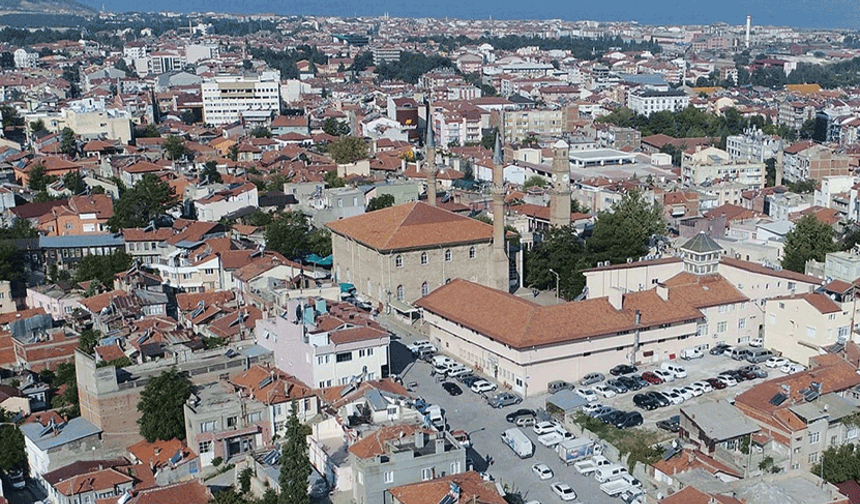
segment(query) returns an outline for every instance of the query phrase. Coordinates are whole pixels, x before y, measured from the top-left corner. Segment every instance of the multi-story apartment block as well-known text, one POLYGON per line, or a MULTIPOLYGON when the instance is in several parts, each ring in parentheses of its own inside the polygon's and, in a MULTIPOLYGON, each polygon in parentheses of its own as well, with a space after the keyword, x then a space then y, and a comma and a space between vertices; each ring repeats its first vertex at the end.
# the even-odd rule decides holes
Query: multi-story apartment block
POLYGON ((728 181, 740 183, 748 189, 758 189, 764 187, 765 179, 765 168, 763 163, 757 162, 733 161, 727 152, 714 147, 702 148, 698 147, 692 152, 685 152, 682 157, 682 167, 681 172, 683 184, 690 186, 717 181, 728 181))
POLYGON ((388 347, 391 335, 350 305, 336 304, 329 306, 325 299, 289 299, 285 316, 265 318, 257 322, 255 333, 259 345, 272 351, 278 368, 291 373, 304 382, 320 388, 349 384, 357 381, 378 379, 389 374, 388 347))
POLYGON ((72 196, 63 204, 54 207, 48 212, 40 216, 37 228, 47 236, 76 235, 102 233, 107 231, 106 223, 113 214, 113 202, 109 196, 102 194, 94 194, 86 196, 72 196))
POLYGON ((383 63, 390 63, 399 61, 401 53, 401 47, 390 45, 376 45, 371 48, 374 62, 374 65, 379 65, 383 63))
POLYGON ((785 178, 794 181, 810 179, 820 183, 824 177, 849 175, 851 170, 850 165, 850 158, 846 155, 837 153, 823 145, 813 145, 800 151, 793 158, 793 163, 785 163, 785 178))
POLYGON ((190 64, 202 60, 217 59, 220 54, 220 50, 218 44, 190 44, 185 47, 185 61, 190 64))
POLYGON ((760 130, 752 128, 744 131, 743 135, 732 135, 727 137, 726 142, 726 150, 733 160, 742 160, 763 162, 771 158, 777 158, 778 154, 782 148, 782 141, 778 136, 766 135, 760 130))
POLYGON ((177 51, 157 51, 150 54, 150 70, 152 74, 158 75, 183 69, 185 65, 185 57, 177 51))
POLYGON ((815 103, 787 100, 780 104, 778 111, 778 124, 787 126, 797 131, 801 129, 804 122, 815 118, 817 109, 815 103))
POLYGON ((35 52, 30 52, 23 48, 16 49, 13 54, 15 68, 33 68, 37 65, 39 57, 39 53, 35 52))
POLYGON ((393 425, 369 434, 349 447, 350 463, 355 479, 353 490, 353 498, 357 504, 383 504, 385 491, 392 487, 429 480, 442 476, 461 473, 466 470, 466 450, 447 432, 440 432, 411 425, 393 425))
POLYGON ((505 111, 503 119, 503 131, 505 143, 513 143, 520 142, 530 134, 555 137, 560 137, 565 129, 567 109, 561 108, 557 109, 505 111))
POLYGON ((255 184, 250 183, 242 184, 236 183, 224 190, 215 192, 194 202, 198 219, 202 221, 218 222, 222 218, 242 209, 249 207, 259 208, 258 190, 255 184))
POLYGON ((243 118, 243 114, 252 112, 278 114, 280 109, 280 77, 278 72, 264 72, 259 75, 224 75, 205 80, 201 85, 203 100, 203 110, 204 122, 215 125, 227 124, 239 121, 243 118))
POLYGON ((627 106, 636 113, 648 116, 656 112, 665 111, 679 111, 685 109, 690 103, 689 96, 684 92, 680 90, 673 90, 666 88, 638 87, 628 91, 627 98, 627 106))

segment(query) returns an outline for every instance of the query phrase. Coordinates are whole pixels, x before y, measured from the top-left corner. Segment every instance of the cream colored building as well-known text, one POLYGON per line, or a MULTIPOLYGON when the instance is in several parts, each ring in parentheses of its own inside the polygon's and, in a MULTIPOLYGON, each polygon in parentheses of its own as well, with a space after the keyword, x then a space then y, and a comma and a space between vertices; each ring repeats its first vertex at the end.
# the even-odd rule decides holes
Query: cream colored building
POLYGON ((728 152, 712 147, 702 149, 698 146, 693 153, 684 153, 682 160, 681 174, 683 183, 688 186, 701 184, 718 180, 729 181, 739 183, 749 189, 758 189, 764 187, 766 170, 763 163, 738 160, 733 160, 728 152))
POLYGON ((205 80, 201 85, 204 122, 213 125, 229 124, 240 120, 247 113, 269 113, 273 116, 278 114, 280 110, 280 78, 278 72, 265 72, 258 76, 242 76, 228 75, 218 76, 205 80))
POLYGON ((411 202, 332 222, 326 225, 332 232, 333 269, 337 282, 353 283, 359 296, 375 303, 389 304, 399 310, 411 311, 405 303, 411 303, 455 279, 460 278, 481 284, 491 285, 492 279, 492 259, 493 227, 485 223, 435 207, 423 202, 411 202))

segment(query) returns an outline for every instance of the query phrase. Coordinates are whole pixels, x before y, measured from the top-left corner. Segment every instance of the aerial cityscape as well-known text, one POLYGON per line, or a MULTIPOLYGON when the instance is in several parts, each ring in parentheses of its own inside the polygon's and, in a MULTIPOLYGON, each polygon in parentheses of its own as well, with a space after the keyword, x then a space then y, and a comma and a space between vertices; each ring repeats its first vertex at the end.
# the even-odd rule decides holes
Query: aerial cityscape
POLYGON ((70 0, 1 0, 0 10, 0 504, 690 504, 860 504, 860 83, 860 3, 847 1, 565 4, 369 4, 81 3, 70 0))

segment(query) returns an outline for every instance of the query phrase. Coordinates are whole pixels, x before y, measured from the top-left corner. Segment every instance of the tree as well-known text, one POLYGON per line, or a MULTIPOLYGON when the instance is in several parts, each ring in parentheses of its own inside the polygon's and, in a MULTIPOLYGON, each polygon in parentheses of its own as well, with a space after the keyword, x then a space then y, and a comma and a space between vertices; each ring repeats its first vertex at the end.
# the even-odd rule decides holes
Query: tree
POLYGON ((175 367, 149 380, 141 394, 137 409, 142 414, 138 422, 141 434, 149 443, 158 440, 184 439, 186 434, 184 422, 184 404, 193 391, 192 383, 186 374, 179 372, 175 367))
POLYGON ((254 471, 251 467, 247 467, 241 471, 239 475, 238 480, 240 486, 240 490, 243 494, 247 494, 250 490, 251 480, 254 474, 254 471))
POLYGON ((203 170, 201 171, 200 176, 201 181, 205 178, 210 184, 215 183, 222 183, 223 179, 220 173, 217 169, 217 163, 214 161, 208 161, 205 165, 203 170))
POLYGON ((184 109, 180 115, 180 119, 184 124, 189 125, 193 125, 197 120, 196 116, 195 116, 194 112, 189 109, 184 109))
POLYGON ((4 243, 0 245, 0 280, 5 280, 13 283, 13 290, 24 281, 26 277, 25 264, 25 257, 23 252, 17 249, 12 244, 4 243))
POLYGON ((556 283, 556 277, 550 270, 555 271, 558 275, 559 299, 572 299, 580 293, 585 285, 585 277, 581 274, 581 270, 588 266, 585 260, 585 246, 570 226, 552 228, 542 236, 542 240, 526 252, 526 284, 532 287, 540 289, 555 289, 556 283))
POLYGON ((276 251, 289 258, 295 259, 301 257, 307 249, 307 236, 309 229, 309 225, 305 216, 300 212, 289 212, 278 215, 266 229, 266 246, 271 249, 276 251))
POLYGON ((367 157, 368 146, 364 139, 352 136, 343 136, 336 141, 331 143, 328 147, 328 152, 336 163, 341 164, 349 164, 367 157))
POLYGON ((647 254, 649 250, 649 241, 652 235, 662 234, 666 231, 662 207, 654 202, 648 202, 641 192, 635 190, 629 192, 608 211, 601 211, 598 215, 591 238, 587 239, 588 251, 594 261, 610 261, 614 263, 623 263, 628 258, 636 258, 647 254))
MULTIPOLYGON (((8 424, 0 425, 0 469, 7 471, 13 468, 22 467, 26 461, 25 444, 24 437, 17 425, 8 424)), ((3 422, 11 422, 10 415, 3 410, 0 410, 3 414, 3 418, 0 418, 3 422)))
POLYGON ((63 393, 58 395, 54 395, 51 401, 51 407, 61 410, 60 414, 75 417, 80 415, 79 400, 77 386, 76 369, 74 363, 62 363, 57 365, 56 371, 50 384, 52 389, 56 391, 63 389, 63 393))
POLYGON ((766 175, 766 187, 772 187, 775 185, 776 177, 776 164, 777 160, 774 158, 770 158, 765 161, 766 175))
POLYGON ((94 349, 102 338, 103 334, 99 331, 91 328, 83 330, 81 333, 78 344, 78 348, 82 351, 91 355, 94 353, 94 349))
POLYGON ((527 189, 531 187, 540 187, 542 188, 548 186, 548 182, 542 177, 537 175, 533 175, 524 181, 523 186, 523 190, 527 189))
POLYGON ((812 139, 815 133, 816 122, 815 119, 810 119, 805 121, 800 128, 799 135, 802 140, 807 140, 812 139))
POLYGON ((783 268, 804 274, 806 262, 810 260, 823 261, 827 253, 836 251, 838 248, 834 241, 834 232, 833 228, 822 222, 812 215, 804 215, 796 224, 794 228, 786 234, 782 264, 783 268))
POLYGON ((79 195, 85 193, 88 187, 84 180, 82 175, 78 172, 67 172, 63 178, 63 186, 73 195, 79 195))
POLYGON ((76 282, 98 281, 102 285, 108 287, 113 286, 113 282, 116 274, 130 269, 133 263, 132 257, 123 250, 117 250, 110 254, 104 255, 99 255, 91 254, 84 257, 76 264, 75 274, 74 278, 76 282))
POLYGON ((164 142, 163 147, 167 154, 170 160, 176 160, 181 158, 187 154, 187 150, 184 139, 173 135, 169 135, 164 142))
POLYGON ((68 127, 64 127, 61 131, 61 143, 60 148, 63 153, 71 157, 75 156, 77 152, 77 142, 75 137, 75 133, 72 129, 68 127))
POLYGON ((238 158, 238 153, 239 149, 238 144, 232 144, 229 149, 226 157, 231 160, 235 162, 238 158))
POLYGON ((295 403, 293 402, 290 415, 287 420, 286 425, 285 441, 282 450, 282 463, 279 480, 281 492, 279 498, 279 504, 310 504, 310 499, 307 480, 311 473, 311 465, 309 459, 305 427, 300 422, 296 413, 295 403))
POLYGON ((270 130, 263 126, 259 126, 250 131, 250 136, 257 138, 271 138, 272 134, 270 130))
POLYGON ((790 191, 800 194, 812 194, 815 190, 817 184, 815 180, 811 179, 805 179, 803 180, 799 180, 789 183, 788 187, 790 191))
POLYGON ((116 232, 121 228, 145 227, 157 216, 162 215, 179 204, 179 200, 174 191, 167 183, 159 179, 155 174, 147 173, 131 188, 126 190, 114 204, 114 215, 106 222, 112 231, 116 232))
POLYGON ((33 133, 46 130, 46 128, 43 119, 39 119, 30 123, 30 129, 33 133))
POLYGON ((325 228, 316 228, 308 233, 307 238, 307 251, 315 254, 321 257, 326 257, 332 254, 332 245, 331 234, 329 230, 325 228))
POLYGON ((335 188, 344 187, 346 183, 342 178, 337 175, 337 169, 333 169, 328 171, 324 175, 324 181, 327 187, 331 188, 335 188))
POLYGON ((338 136, 348 135, 350 131, 349 126, 345 123, 339 121, 333 117, 329 117, 323 122, 322 126, 322 130, 329 135, 338 136))
POLYGON ((162 136, 154 124, 149 124, 142 128, 136 128, 134 131, 134 136, 137 138, 157 138, 162 136))
POLYGON ((47 175, 45 167, 41 164, 36 164, 29 170, 28 179, 28 187, 35 191, 45 191, 48 185, 53 182, 56 178, 47 175))
POLYGON ((387 208, 393 206, 395 203, 395 197, 391 194, 382 194, 382 195, 372 198, 368 203, 366 210, 366 212, 370 212, 381 209, 387 208))

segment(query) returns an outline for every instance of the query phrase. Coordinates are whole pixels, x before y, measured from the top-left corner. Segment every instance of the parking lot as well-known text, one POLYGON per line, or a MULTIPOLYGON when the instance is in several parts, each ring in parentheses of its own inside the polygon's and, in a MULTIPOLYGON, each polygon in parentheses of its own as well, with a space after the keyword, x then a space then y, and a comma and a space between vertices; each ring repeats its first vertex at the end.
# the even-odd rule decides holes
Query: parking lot
MULTIPOLYGON (((556 482, 568 483, 577 493, 579 501, 598 503, 621 502, 599 490, 599 484, 592 478, 579 475, 574 468, 565 466, 554 451, 539 444, 535 433, 529 428, 522 429, 535 445, 535 453, 532 458, 520 459, 500 440, 500 433, 513 426, 504 419, 506 414, 519 408, 544 409, 547 394, 527 398, 520 404, 500 409, 492 409, 482 397, 471 392, 468 387, 454 380, 463 390, 462 396, 450 396, 431 374, 432 367, 427 363, 418 361, 410 366, 394 366, 404 370, 403 383, 417 382, 416 393, 429 403, 441 405, 451 430, 465 430, 471 436, 472 446, 468 453, 478 471, 486 470, 509 491, 520 492, 525 501, 536 500, 542 503, 561 501, 551 490, 550 485, 556 482), (542 481, 531 471, 531 465, 542 461, 555 472, 552 478, 542 481), (494 464, 487 467, 487 456, 494 458, 494 464)), ((737 369, 749 363, 745 361, 736 361, 727 356, 706 355, 702 358, 689 361, 678 360, 675 364, 686 368, 688 377, 671 382, 647 387, 643 391, 685 386, 693 382, 717 376, 722 370, 737 369)), ((651 411, 644 411, 633 406, 632 397, 636 392, 631 391, 611 398, 599 398, 600 403, 619 409, 640 411, 645 419, 642 427, 654 430, 656 422, 678 414, 681 405, 668 406, 651 411)), ((744 381, 735 386, 713 391, 687 402, 709 400, 730 400, 763 379, 744 381)), ((409 344, 409 339, 391 344, 399 348, 391 354, 404 358, 409 354, 400 344, 409 344)), ((761 369, 766 369, 770 377, 783 376, 780 371, 767 368, 761 363, 761 369)), ((656 369, 658 365, 640 367, 639 372, 656 369)), ((607 368, 604 373, 607 378, 612 378, 607 368)), ((673 434, 666 433, 666 439, 671 438, 673 434)), ((644 489, 654 488, 647 484, 644 489)))

